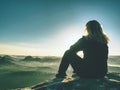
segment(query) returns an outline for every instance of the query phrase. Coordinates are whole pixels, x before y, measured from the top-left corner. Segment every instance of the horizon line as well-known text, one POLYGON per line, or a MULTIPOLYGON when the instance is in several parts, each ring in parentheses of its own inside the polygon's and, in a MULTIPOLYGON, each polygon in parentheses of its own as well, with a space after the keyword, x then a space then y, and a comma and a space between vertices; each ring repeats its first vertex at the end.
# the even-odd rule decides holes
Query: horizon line
MULTIPOLYGON (((40 57, 41 56, 42 57, 46 56, 44 57, 48 56, 46 57, 62 57, 62 55, 31 55, 19 54, 0 54, 1 57, 1 55, 4 56, 6 55, 11 56, 37 56, 35 57, 39 56, 40 57)), ((120 56, 119 54, 109 54, 108 57, 111 56, 120 56)))

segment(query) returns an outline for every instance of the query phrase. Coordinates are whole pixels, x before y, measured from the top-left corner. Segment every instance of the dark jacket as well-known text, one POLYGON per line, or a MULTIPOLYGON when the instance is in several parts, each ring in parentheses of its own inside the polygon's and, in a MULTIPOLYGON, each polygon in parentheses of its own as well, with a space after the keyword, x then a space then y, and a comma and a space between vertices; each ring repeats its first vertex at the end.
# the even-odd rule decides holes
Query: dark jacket
POLYGON ((75 54, 79 51, 83 51, 84 56, 83 61, 82 65, 81 63, 80 75, 84 77, 100 77, 104 76, 107 72, 107 66, 108 52, 108 48, 107 44, 104 44, 97 41, 93 39, 88 39, 87 37, 83 36, 82 38, 78 40, 75 44, 70 47, 70 52, 75 54))

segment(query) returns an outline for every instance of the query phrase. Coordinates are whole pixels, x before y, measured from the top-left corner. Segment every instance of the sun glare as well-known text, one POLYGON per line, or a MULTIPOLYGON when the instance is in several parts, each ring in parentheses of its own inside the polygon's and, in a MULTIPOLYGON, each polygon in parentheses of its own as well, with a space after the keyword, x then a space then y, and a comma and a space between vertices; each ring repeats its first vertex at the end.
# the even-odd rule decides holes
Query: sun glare
POLYGON ((82 36, 83 32, 83 30, 80 30, 80 26, 75 26, 71 27, 65 28, 62 30, 64 30, 62 35, 61 33, 62 38, 61 42, 65 41, 64 42, 64 44, 66 48, 67 49, 76 42, 78 41, 78 38, 79 40, 82 36))
POLYGON ((65 46, 68 47, 72 45, 76 42, 77 42, 80 37, 80 36, 81 35, 78 34, 74 35, 67 39, 65 43, 65 46))

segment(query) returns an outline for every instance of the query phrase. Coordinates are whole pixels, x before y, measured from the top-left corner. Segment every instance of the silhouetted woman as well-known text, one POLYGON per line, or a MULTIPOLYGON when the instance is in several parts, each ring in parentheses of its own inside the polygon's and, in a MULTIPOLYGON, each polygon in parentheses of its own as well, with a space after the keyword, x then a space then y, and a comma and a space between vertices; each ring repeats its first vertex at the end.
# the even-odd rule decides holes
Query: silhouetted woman
POLYGON ((56 74, 56 77, 64 77, 66 76, 66 72, 68 68, 68 67, 70 63, 74 71, 74 73, 75 73, 81 77, 90 78, 101 78, 105 76, 107 72, 107 66, 108 52, 108 48, 107 44, 109 40, 107 36, 103 33, 103 30, 99 22, 95 20, 91 20, 93 21, 89 21, 86 25, 86 29, 85 29, 87 33, 87 34, 88 35, 84 36, 78 40, 75 44, 71 46, 69 50, 66 51, 62 59, 61 63, 59 67, 58 74, 56 74), (83 51, 84 57, 82 58, 76 54, 80 51, 83 51))

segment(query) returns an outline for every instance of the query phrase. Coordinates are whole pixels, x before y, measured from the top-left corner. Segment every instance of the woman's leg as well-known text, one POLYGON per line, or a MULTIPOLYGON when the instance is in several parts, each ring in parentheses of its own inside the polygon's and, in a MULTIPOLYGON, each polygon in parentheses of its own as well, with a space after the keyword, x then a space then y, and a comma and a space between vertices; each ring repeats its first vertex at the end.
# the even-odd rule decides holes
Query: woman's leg
POLYGON ((69 64, 71 64, 71 66, 72 66, 75 73, 78 73, 80 68, 80 64, 82 63, 82 59, 78 56, 75 54, 70 53, 69 50, 68 51, 67 50, 63 56, 62 60, 59 67, 58 74, 57 73, 56 77, 62 77, 66 76, 66 72, 68 68, 69 64))
POLYGON ((71 59, 70 63, 73 69, 73 73, 75 73, 79 75, 81 73, 81 69, 83 65, 83 59, 79 56, 76 54, 72 57, 71 58, 71 59))
POLYGON ((66 76, 66 72, 68 68, 70 62, 69 61, 69 56, 70 58, 69 51, 66 51, 63 56, 59 67, 58 74, 57 73, 56 77, 62 77, 66 76))

